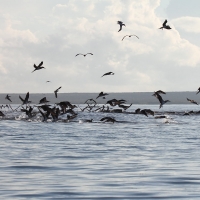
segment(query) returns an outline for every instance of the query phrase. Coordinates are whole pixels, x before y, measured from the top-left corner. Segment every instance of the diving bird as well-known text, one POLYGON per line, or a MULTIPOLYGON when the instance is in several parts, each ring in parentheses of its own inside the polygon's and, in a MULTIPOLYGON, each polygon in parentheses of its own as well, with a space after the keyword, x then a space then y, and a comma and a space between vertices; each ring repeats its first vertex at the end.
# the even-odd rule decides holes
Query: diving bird
POLYGON ((100 97, 103 97, 109 94, 101 92, 100 92, 96 99, 100 97))
POLYGON ((163 28, 166 29, 170 29, 172 28, 168 25, 166 25, 167 21, 168 20, 165 20, 162 27, 158 28, 163 30, 163 28))
POLYGON ((114 75, 114 73, 112 72, 108 72, 104 74, 100 77, 102 77, 108 75, 114 75))
POLYGON ((39 70, 45 67, 41 66, 43 65, 43 61, 41 61, 41 62, 37 67, 35 64, 33 65, 35 69, 32 71, 32 73, 37 70, 39 70))
POLYGON ((155 93, 156 98, 159 100, 160 104, 159 110, 162 106, 163 107, 164 104, 171 101, 167 100, 163 100, 162 97, 158 94, 160 93, 155 93))
POLYGON ((194 104, 198 105, 199 104, 195 101, 187 98, 188 101, 194 104))
POLYGON ((59 90, 60 88, 61 90, 61 85, 59 88, 54 91, 55 95, 56 99, 57 98, 57 94, 59 90))
POLYGON ((22 101, 22 105, 27 104, 32 102, 27 100, 30 98, 29 97, 29 93, 28 91, 24 100, 19 94, 20 101, 21 100, 22 101))
POLYGON ((117 21, 117 25, 118 23, 120 25, 120 29, 118 31, 119 33, 122 29, 122 26, 126 26, 125 25, 122 21, 117 21))
POLYGON ((200 87, 199 86, 197 93, 196 93, 197 95, 200 91, 200 87))
POLYGON ((10 101, 11 102, 12 102, 9 95, 7 94, 5 98, 6 99, 10 101))
POLYGON ((84 57, 89 54, 92 55, 94 54, 90 53, 85 53, 87 54, 78 53, 78 55, 77 53, 75 57, 79 55, 83 55, 84 57))
POLYGON ((136 37, 139 39, 140 38, 136 35, 125 35, 122 39, 123 42, 124 38, 128 36, 129 37, 135 36, 136 37))

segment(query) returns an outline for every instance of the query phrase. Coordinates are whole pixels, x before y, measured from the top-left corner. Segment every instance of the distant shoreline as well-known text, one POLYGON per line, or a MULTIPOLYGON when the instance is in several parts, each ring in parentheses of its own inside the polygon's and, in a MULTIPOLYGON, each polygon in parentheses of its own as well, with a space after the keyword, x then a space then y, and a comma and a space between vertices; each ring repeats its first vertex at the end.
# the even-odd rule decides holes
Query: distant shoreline
MULTIPOLYGON (((113 99, 125 99, 127 104, 133 103, 134 104, 157 104, 159 103, 157 99, 153 96, 152 97, 153 92, 123 92, 119 93, 117 92, 107 93, 110 95, 107 95, 105 99, 100 98, 96 99, 99 93, 81 93, 75 92, 73 93, 58 93, 58 98, 55 98, 55 97, 54 93, 30 93, 29 101, 30 100, 34 104, 38 104, 40 99, 44 98, 45 96, 49 102, 50 100, 50 103, 57 103, 63 101, 68 101, 74 104, 82 104, 88 99, 93 99, 97 101, 97 103, 101 104, 105 104, 108 100, 113 99)), ((164 100, 171 100, 170 104, 187 104, 189 103, 186 98, 193 99, 199 103, 200 103, 200 93, 196 95, 196 91, 187 91, 183 92, 167 92, 167 94, 162 96, 164 100)), ((21 104, 21 100, 19 99, 19 95, 23 98, 25 97, 26 93, 8 93, 11 97, 12 103, 5 99, 7 93, 0 93, 0 104, 21 104)))

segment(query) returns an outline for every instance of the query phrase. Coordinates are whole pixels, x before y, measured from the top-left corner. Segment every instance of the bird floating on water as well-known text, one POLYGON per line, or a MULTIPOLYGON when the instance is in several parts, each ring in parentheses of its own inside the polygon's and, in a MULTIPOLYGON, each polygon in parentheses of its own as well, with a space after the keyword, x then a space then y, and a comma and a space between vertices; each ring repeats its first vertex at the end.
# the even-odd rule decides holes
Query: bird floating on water
POLYGON ((122 26, 126 26, 125 25, 122 21, 117 21, 117 25, 118 23, 120 25, 120 29, 118 31, 119 33, 122 29, 122 26))
POLYGON ((57 98, 57 94, 59 90, 60 88, 61 90, 61 85, 59 88, 54 91, 55 95, 56 99, 57 98))
POLYGON ((114 73, 112 72, 108 72, 104 74, 100 77, 102 77, 108 75, 114 75, 114 73))
POLYGON ((136 37, 139 39, 140 38, 136 35, 125 35, 122 39, 123 42, 124 38, 128 36, 129 37, 135 36, 136 37))
POLYGON ((166 25, 167 21, 166 19, 163 23, 163 26, 158 29, 162 29, 163 31, 163 27, 165 29, 169 29, 168 30, 172 28, 168 25, 166 25))
POLYGON ((79 55, 83 55, 84 57, 89 54, 92 55, 94 54, 91 53, 87 53, 85 54, 79 53, 75 55, 75 57, 79 55))
POLYGON ((104 118, 100 119, 100 121, 107 122, 112 122, 113 123, 117 121, 112 117, 102 117, 104 118))
POLYGON ((10 101, 11 102, 12 102, 9 95, 7 94, 5 98, 6 99, 10 101))
POLYGON ((46 67, 41 66, 43 65, 43 61, 41 61, 41 62, 37 67, 35 64, 33 65, 35 69, 32 71, 32 73, 37 70, 39 70, 46 67))

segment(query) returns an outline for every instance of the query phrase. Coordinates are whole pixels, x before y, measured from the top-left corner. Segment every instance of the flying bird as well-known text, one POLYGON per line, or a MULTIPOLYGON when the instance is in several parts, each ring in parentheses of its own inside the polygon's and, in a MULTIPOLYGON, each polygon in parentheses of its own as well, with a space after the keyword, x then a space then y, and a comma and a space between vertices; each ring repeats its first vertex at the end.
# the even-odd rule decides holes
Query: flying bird
POLYGON ((57 98, 57 94, 59 90, 60 88, 61 90, 61 85, 59 88, 54 91, 55 95, 56 99, 57 98))
POLYGON ((114 73, 112 72, 108 72, 104 74, 100 77, 102 77, 108 75, 114 75, 114 73))
POLYGON ((10 101, 11 102, 12 102, 9 95, 7 94, 5 98, 6 99, 10 101))
POLYGON ((45 96, 44 98, 42 98, 39 102, 39 104, 41 104, 49 102, 49 100, 48 102, 45 96))
POLYGON ((109 94, 101 92, 100 92, 96 99, 100 97, 103 97, 109 94))
POLYGON ((166 29, 170 29, 172 28, 168 25, 166 25, 167 21, 168 20, 165 20, 162 27, 158 28, 163 30, 163 28, 166 29))
POLYGON ((39 70, 45 67, 41 66, 43 65, 43 61, 41 61, 41 62, 37 67, 35 64, 33 65, 35 69, 32 71, 32 73, 37 70, 39 70))
POLYGON ((24 100, 19 94, 20 101, 21 100, 22 101, 22 105, 27 104, 32 102, 27 100, 30 98, 29 97, 29 93, 28 91, 24 100))
POLYGON ((83 55, 84 57, 89 54, 92 55, 94 54, 90 53, 85 53, 87 54, 78 53, 78 55, 77 53, 75 57, 79 55, 83 55))
POLYGON ((120 29, 118 31, 119 33, 122 29, 122 26, 126 26, 125 25, 122 21, 117 21, 117 25, 118 23, 120 25, 120 29))
POLYGON ((139 39, 140 38, 136 35, 125 35, 122 39, 123 42, 124 38, 128 36, 129 37, 135 36, 136 37, 139 39))
POLYGON ((155 93, 156 98, 159 100, 160 104, 159 110, 162 106, 163 107, 164 104, 171 101, 167 100, 163 100, 162 97, 158 94, 160 93, 155 93))
POLYGON ((198 105, 199 104, 195 101, 187 98, 188 101, 194 104, 198 105))

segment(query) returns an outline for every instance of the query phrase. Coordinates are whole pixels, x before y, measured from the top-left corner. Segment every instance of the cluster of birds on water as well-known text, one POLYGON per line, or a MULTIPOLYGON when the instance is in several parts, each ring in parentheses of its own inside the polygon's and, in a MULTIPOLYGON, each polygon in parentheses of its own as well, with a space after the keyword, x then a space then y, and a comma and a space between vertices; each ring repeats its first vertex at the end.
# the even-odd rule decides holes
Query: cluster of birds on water
MULTIPOLYGON (((53 105, 49 104, 50 103, 45 97, 40 100, 38 104, 31 106, 32 101, 29 101, 29 93, 28 91, 24 99, 19 94, 19 99, 23 102, 17 108, 13 109, 10 104, 0 106, 1 109, 8 109, 12 112, 21 112, 26 114, 27 119, 30 119, 34 117, 38 114, 42 117, 41 121, 46 122, 49 120, 54 122, 60 120, 59 116, 66 114, 66 118, 61 121, 68 122, 74 119, 78 116, 78 112, 74 110, 75 108, 82 112, 86 111, 89 112, 95 112, 116 113, 139 114, 145 115, 147 118, 149 114, 150 115, 154 116, 155 112, 150 109, 142 109, 138 108, 133 112, 126 112, 133 104, 126 105, 126 100, 122 99, 119 100, 115 99, 108 100, 104 105, 98 105, 95 99, 87 99, 84 104, 86 105, 83 109, 78 105, 74 105, 68 101, 62 101, 53 105), (116 105, 119 108, 115 108, 116 105)), ((156 97, 160 103, 159 108, 162 108, 164 104, 171 101, 167 100, 163 100, 161 95, 167 93, 160 90, 158 90, 151 95, 156 97)), ((105 116, 98 121, 103 122, 111 122, 113 123, 117 121, 114 117, 110 116, 105 116)), ((33 64, 34 69, 32 73, 45 68, 43 65, 43 61, 38 64, 40 65, 33 64)), ((169 30, 172 28, 167 24, 167 20, 165 20, 162 25, 159 29, 165 29, 169 30)), ((106 99, 107 93, 100 92, 96 98, 96 99, 101 98, 106 99)), ((120 27, 118 32, 122 31, 123 26, 127 26, 121 21, 117 21, 117 23, 120 27)), ((84 53, 79 53, 74 56, 82 56, 86 57, 88 55, 93 55, 93 53, 89 53, 83 54, 84 53)), ((138 40, 140 38, 136 35, 132 34, 130 35, 125 35, 122 39, 122 41, 127 37, 135 36, 138 40)), ((112 75, 114 75, 114 72, 105 72, 101 77, 112 75)), ((58 97, 58 93, 62 86, 59 86, 54 92, 56 98, 58 97)), ((195 101, 188 98, 187 97, 187 101, 194 104, 198 105, 199 104, 195 101)), ((0 110, 0 117, 2 118, 6 117, 6 113, 0 110)), ((12 103, 11 97, 8 93, 5 98, 7 100, 12 103)), ((92 122, 94 119, 85 119, 84 122, 92 122)), ((165 115, 161 115, 159 116, 155 116, 155 118, 165 118, 165 115)), ((189 115, 195 112, 191 111, 183 114, 184 115, 189 115)), ((200 93, 200 87, 199 87, 196 94, 200 93)), ((50 82, 49 80, 45 82, 50 82)))

